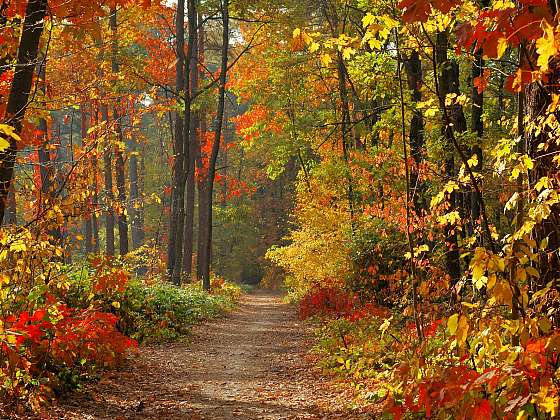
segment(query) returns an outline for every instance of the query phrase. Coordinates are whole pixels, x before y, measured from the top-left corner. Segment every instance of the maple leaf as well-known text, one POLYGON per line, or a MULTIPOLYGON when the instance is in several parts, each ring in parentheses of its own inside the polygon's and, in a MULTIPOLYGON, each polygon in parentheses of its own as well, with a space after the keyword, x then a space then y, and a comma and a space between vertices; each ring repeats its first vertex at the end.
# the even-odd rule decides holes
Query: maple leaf
POLYGON ((471 417, 475 420, 491 420, 492 418, 493 411, 492 407, 490 403, 487 399, 483 399, 475 408, 473 412, 473 417, 471 417))
POLYGON ((443 13, 447 13, 454 7, 460 4, 461 2, 462 1, 454 0, 434 0, 433 3, 433 7, 443 13))
POLYGON ((486 88, 489 82, 489 77, 490 79, 491 72, 489 69, 485 69, 483 73, 483 75, 476 77, 473 81, 474 86, 476 87, 479 94, 483 94, 482 93, 486 88))
POLYGON ((549 70, 549 62, 551 57, 555 56, 558 52, 558 45, 555 38, 555 33, 554 29, 551 25, 546 22, 543 22, 543 27, 544 35, 536 41, 536 48, 539 55, 537 62, 538 66, 540 67, 541 71, 546 72, 549 70))
POLYGON ((398 8, 403 9, 403 21, 408 23, 418 21, 423 22, 427 21, 432 9, 430 3, 426 1, 407 0, 403 0, 398 4, 398 8))
POLYGON ((522 69, 518 69, 518 70, 507 78, 505 85, 506 89, 514 93, 520 92, 523 87, 527 84, 531 83, 533 80, 533 72, 529 70, 522 69))

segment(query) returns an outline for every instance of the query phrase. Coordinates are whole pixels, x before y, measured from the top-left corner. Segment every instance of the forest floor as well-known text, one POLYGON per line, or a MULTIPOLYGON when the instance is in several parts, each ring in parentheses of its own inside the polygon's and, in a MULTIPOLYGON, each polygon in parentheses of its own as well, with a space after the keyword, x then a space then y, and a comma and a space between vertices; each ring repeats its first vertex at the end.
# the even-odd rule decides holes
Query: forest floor
POLYGON ((105 373, 100 381, 87 384, 83 392, 73 394, 65 398, 49 414, 52 419, 160 419, 357 419, 370 417, 347 411, 344 407, 343 395, 329 379, 322 377, 313 367, 315 362, 308 352, 313 339, 308 327, 297 320, 295 307, 282 303, 281 296, 271 292, 259 291, 242 297, 237 309, 221 320, 198 326, 185 342, 153 346, 142 346, 137 357, 118 370, 105 373))

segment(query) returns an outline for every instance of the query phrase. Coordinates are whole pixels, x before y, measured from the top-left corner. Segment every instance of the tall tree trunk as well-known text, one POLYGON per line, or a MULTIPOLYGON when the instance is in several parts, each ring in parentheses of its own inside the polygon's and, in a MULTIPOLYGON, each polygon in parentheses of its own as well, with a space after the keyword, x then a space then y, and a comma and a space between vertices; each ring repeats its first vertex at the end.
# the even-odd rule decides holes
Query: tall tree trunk
MULTIPOLYGON (((483 166, 483 152, 481 147, 482 139, 484 132, 484 126, 482 118, 484 107, 484 96, 483 91, 479 92, 478 87, 474 85, 475 79, 484 75, 484 63, 482 48, 475 52, 474 59, 472 66, 472 79, 473 83, 471 97, 472 102, 471 123, 471 131, 476 134, 476 142, 472 149, 472 155, 475 155, 477 159, 477 164, 472 170, 479 174, 483 166)), ((471 216, 471 224, 473 231, 481 215, 480 204, 475 192, 473 191, 470 198, 471 216)), ((489 0, 482 0, 481 3, 483 7, 489 6, 489 0)))
POLYGON ((12 184, 12 187, 11 187, 7 197, 7 205, 2 224, 7 225, 17 225, 17 209, 15 191, 15 185, 12 184))
MULTIPOLYGON (((340 102, 341 119, 340 124, 343 158, 346 165, 346 170, 347 186, 346 186, 350 220, 353 232, 355 227, 354 212, 354 190, 352 174, 349 164, 349 137, 351 125, 350 105, 347 82, 348 76, 346 67, 344 61, 342 51, 337 51, 337 58, 336 62, 337 66, 338 91, 340 102)), ((327 1, 323 0, 321 4, 322 11, 325 18, 328 22, 331 29, 331 34, 333 38, 337 38, 340 34, 345 32, 346 19, 343 19, 342 26, 336 8, 327 1)))
MULTIPOLYGON (((471 125, 471 131, 476 134, 476 143, 472 149, 472 154, 476 156, 477 160, 477 165, 472 169, 478 173, 482 170, 483 162, 483 152, 481 146, 482 139, 484 132, 484 127, 482 119, 484 100, 483 92, 479 92, 477 87, 474 84, 475 78, 483 76, 484 61, 482 55, 482 51, 478 51, 475 55, 475 59, 472 68, 472 74, 473 86, 471 96, 472 102, 471 125)), ((470 196, 471 202, 471 221, 473 230, 480 216, 480 204, 474 192, 470 196)))
MULTIPOLYGON (((123 256, 129 252, 128 235, 128 225, 126 213, 126 182, 125 169, 122 145, 123 143, 123 137, 121 121, 121 117, 117 105, 113 106, 113 114, 115 129, 118 139, 118 144, 115 148, 115 162, 116 178, 118 197, 120 204, 120 210, 117 215, 119 235, 119 247, 120 255, 123 256)), ((113 74, 119 73, 118 50, 117 23, 117 13, 116 8, 112 8, 110 18, 110 27, 112 34, 112 70, 113 74)))
MULTIPOLYGON (((190 118, 189 140, 188 151, 185 161, 186 182, 185 213, 183 244, 184 249, 182 261, 184 275, 190 280, 192 272, 192 262, 194 239, 194 223, 195 201, 196 182, 195 177, 195 165, 197 150, 198 133, 200 126, 199 112, 191 112, 190 118)), ((189 10, 189 20, 193 18, 193 26, 189 25, 190 31, 193 31, 192 38, 192 53, 189 54, 190 58, 189 70, 190 72, 190 91, 191 97, 197 94, 199 79, 199 68, 198 63, 199 51, 199 40, 198 15, 196 10, 189 10)))
POLYGON ((124 162, 123 151, 120 146, 123 142, 122 128, 119 119, 116 108, 114 115, 117 134, 120 143, 115 148, 115 160, 116 180, 120 209, 117 216, 119 236, 119 251, 121 256, 125 255, 129 252, 127 215, 125 210, 127 201, 126 192, 126 185, 125 166, 124 162))
MULTIPOLYGON (((87 255, 93 252, 93 224, 92 217, 89 206, 85 210, 83 226, 85 245, 85 251, 87 255)), ((87 120, 88 116, 85 109, 85 105, 82 104, 81 109, 81 130, 82 146, 85 150, 86 145, 87 133, 88 129, 87 120)))
POLYGON ((225 100, 229 47, 229 0, 221 0, 223 34, 222 35, 221 66, 219 80, 219 87, 218 108, 215 131, 207 176, 207 201, 205 205, 207 223, 203 228, 203 238, 204 242, 203 251, 203 258, 201 262, 201 276, 204 290, 210 290, 210 270, 211 262, 212 234, 213 214, 212 210, 213 204, 213 192, 217 158, 219 152, 223 126, 225 110, 225 100))
MULTIPOLYGON (((180 218, 180 214, 183 204, 180 198, 180 192, 183 168, 183 116, 179 108, 175 115, 174 151, 173 168, 172 193, 170 215, 168 238, 168 258, 167 267, 169 275, 172 281, 176 263, 177 233, 177 226, 180 218)), ((176 85, 175 90, 178 100, 184 92, 185 86, 185 34, 184 30, 185 20, 185 0, 178 0, 175 23, 176 39, 176 53, 177 57, 176 68, 176 85)), ((187 99, 183 97, 184 105, 187 99)))
MULTIPOLYGON (((93 204, 92 222, 93 244, 93 252, 98 255, 100 251, 100 246, 99 223, 98 219, 99 199, 98 172, 98 158, 96 153, 93 153, 92 159, 93 177, 93 204)), ((99 112, 97 108, 95 108, 95 117, 91 119, 93 124, 97 127, 99 123, 99 112)), ((98 139, 96 137, 95 141, 97 146, 98 139)), ((92 108, 92 114, 93 112, 93 106, 92 108)))
MULTIPOLYGON (((427 204, 423 197, 424 187, 419 174, 419 166, 423 160, 424 136, 424 119, 421 111, 414 107, 410 127, 410 131, 409 135, 410 141, 410 152, 415 164, 411 171, 410 182, 412 189, 414 203, 416 212, 419 213, 426 208, 427 204)), ((423 84, 423 78, 422 65, 418 51, 412 51, 409 58, 405 62, 405 67, 407 75, 408 86, 411 93, 411 97, 413 104, 418 104, 422 99, 421 89, 423 84)))
MULTIPOLYGON (((14 127, 16 133, 21 134, 24 115, 27 108, 32 86, 32 80, 37 59, 40 39, 43 31, 43 21, 46 14, 47 0, 29 0, 26 7, 24 22, 17 55, 16 71, 14 75, 6 108, 4 122, 14 127)), ((17 144, 15 139, 10 137, 8 140, 10 144, 8 148, 0 153, 0 221, 3 220, 6 207, 6 200, 12 183, 17 152, 17 144)))
MULTIPOLYGON (((452 60, 449 60, 447 55, 448 43, 448 32, 438 32, 436 42, 436 68, 438 72, 439 87, 440 103, 445 103, 445 99, 448 93, 456 92, 458 89, 458 64, 452 60)), ((452 139, 453 137, 453 130, 460 132, 466 131, 466 122, 460 106, 454 105, 450 110, 450 116, 453 126, 448 125, 446 121, 443 122, 443 135, 450 147, 447 155, 445 159, 445 175, 451 179, 455 179, 455 166, 452 139)), ((448 249, 446 253, 446 265, 447 271, 451 278, 452 284, 457 283, 461 275, 461 268, 456 227, 448 224, 444 227, 445 241, 448 249)), ((457 210, 458 195, 454 192, 450 195, 449 204, 449 211, 457 210)))
POLYGON ((136 141, 134 139, 129 142, 131 153, 129 160, 130 195, 131 235, 132 233, 132 245, 133 249, 137 249, 141 247, 145 237, 142 213, 143 213, 143 204, 140 192, 140 188, 138 168, 138 150, 136 141))
MULTIPOLYGON (((106 246, 105 253, 109 256, 115 256, 115 220, 113 207, 114 203, 112 164, 112 152, 111 147, 106 146, 104 153, 104 185, 105 199, 106 215, 105 213, 106 246)), ((106 130, 109 126, 109 120, 108 109, 106 105, 102 105, 102 114, 103 118, 106 123, 106 130)))
MULTIPOLYGON (((38 153, 40 169, 41 189, 41 199, 38 208, 38 216, 41 217, 48 208, 52 206, 55 198, 54 167, 54 163, 51 157, 50 151, 48 146, 49 140, 48 126, 45 117, 39 120, 38 128, 42 133, 41 143, 38 149, 38 153)), ((43 95, 46 95, 46 64, 42 54, 39 58, 40 62, 37 71, 43 95)), ((61 226, 55 225, 49 227, 48 234, 53 242, 61 245, 62 239, 61 226)))
MULTIPOLYGON (((551 207, 549 216, 536 225, 533 231, 533 237, 537 244, 546 243, 545 249, 539 249, 539 266, 540 278, 532 284, 532 291, 536 291, 552 281, 557 279, 560 272, 560 256, 558 252, 560 245, 560 205, 556 204, 551 207)), ((526 149, 528 155, 535 161, 534 168, 529 173, 529 184, 532 189, 541 178, 546 177, 554 184, 554 188, 558 188, 558 179, 560 179, 560 172, 554 159, 560 152, 560 148, 556 141, 556 136, 550 134, 547 128, 535 134, 535 129, 527 130, 526 134, 527 144, 526 149)), ((552 93, 559 94, 560 70, 560 65, 553 62, 548 79, 547 87, 544 89, 536 83, 529 85, 525 90, 524 116, 529 121, 539 121, 539 117, 544 119, 548 112, 547 110, 551 102, 552 93)))
POLYGON ((197 0, 188 0, 188 46, 187 44, 188 55, 185 59, 185 78, 184 87, 185 111, 183 121, 183 129, 181 138, 182 144, 182 154, 180 172, 178 178, 179 184, 177 190, 179 209, 176 228, 174 233, 175 237, 175 250, 174 265, 172 275, 172 280, 174 284, 180 285, 183 271, 183 254, 184 248, 183 244, 185 221, 185 198, 186 184, 190 159, 191 114, 192 97, 191 90, 191 65, 193 62, 193 53, 197 32, 197 0))
MULTIPOLYGON (((196 259, 197 263, 196 272, 198 281, 202 282, 201 272, 202 274, 201 258, 204 254, 203 250, 204 246, 203 230, 207 223, 206 217, 207 213, 206 209, 207 193, 206 189, 205 168, 203 167, 201 146, 205 140, 206 133, 208 129, 207 124, 207 116, 204 108, 199 111, 199 121, 200 127, 195 159, 199 175, 197 179, 198 201, 198 223, 197 246, 197 255, 196 259)), ((198 49, 200 66, 203 66, 205 62, 205 35, 204 26, 199 27, 199 35, 198 39, 199 43, 198 49)), ((198 21, 202 21, 201 15, 198 21)))

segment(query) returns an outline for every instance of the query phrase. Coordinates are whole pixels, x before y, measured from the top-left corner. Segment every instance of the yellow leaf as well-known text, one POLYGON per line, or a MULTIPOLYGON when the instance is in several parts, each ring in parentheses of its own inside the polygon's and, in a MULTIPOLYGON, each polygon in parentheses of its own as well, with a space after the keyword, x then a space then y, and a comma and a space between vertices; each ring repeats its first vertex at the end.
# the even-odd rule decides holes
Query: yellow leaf
POLYGON ((543 72, 547 72, 549 69, 549 64, 550 58, 554 56, 558 53, 558 49, 557 44, 555 38, 554 28, 543 19, 543 30, 544 32, 543 36, 536 41, 536 47, 538 55, 537 64, 543 72))
POLYGON ((493 289, 493 293, 494 297, 498 303, 505 304, 511 307, 512 303, 513 294, 510 285, 505 282, 501 281, 502 282, 497 283, 493 289))
POLYGON ((310 45, 309 50, 310 51, 308 52, 313 53, 319 50, 320 46, 318 43, 314 42, 310 45))
POLYGON ((10 247, 10 251, 16 252, 18 251, 25 252, 27 249, 26 244, 20 241, 18 241, 13 243, 12 243, 10 247))
POLYGON ((294 28, 293 34, 293 38, 295 38, 299 37, 301 33, 301 29, 300 28, 296 28, 295 30, 294 28))
POLYGON ((365 28, 371 25, 376 22, 376 17, 370 13, 367 13, 367 15, 363 17, 362 21, 363 25, 364 29, 365 28))
POLYGON ((474 282, 478 281, 484 274, 486 270, 485 266, 483 265, 483 261, 477 261, 477 262, 473 267, 472 275, 473 281, 474 282))
POLYGON ((459 314, 454 314, 449 317, 449 318, 447 322, 447 329, 449 333, 449 334, 453 335, 456 333, 458 325, 459 314))
POLYGON ((10 143, 6 140, 4 138, 0 137, 0 152, 3 152, 10 147, 10 143))
POLYGON ((323 54, 321 57, 321 61, 324 66, 327 67, 332 63, 332 59, 330 55, 328 54, 323 54))
POLYGON ((112 301, 112 306, 118 309, 120 308, 120 302, 116 301, 114 301, 113 303, 112 301))
POLYGON ((501 38, 498 40, 497 51, 497 57, 498 59, 502 57, 506 50, 508 46, 508 42, 506 38, 501 38))
POLYGON ((552 325, 550 321, 546 317, 542 317, 538 322, 538 325, 542 331, 546 334, 551 330, 552 325))
POLYGON ((348 61, 355 52, 355 50, 354 49, 350 47, 347 47, 343 49, 343 58, 348 61))
POLYGON ((468 319, 467 317, 462 315, 459 319, 457 327, 456 336, 457 341, 459 345, 460 346, 461 346, 465 343, 467 336, 467 335, 469 328, 468 319))
MULTIPOLYGON (((10 137, 17 141, 21 141, 21 140, 20 136, 16 133, 14 128, 6 124, 0 124, 0 134, 4 134, 4 136, 10 137)), ((10 146, 10 142, 1 136, 0 137, 0 151, 4 151, 5 150, 10 146)))

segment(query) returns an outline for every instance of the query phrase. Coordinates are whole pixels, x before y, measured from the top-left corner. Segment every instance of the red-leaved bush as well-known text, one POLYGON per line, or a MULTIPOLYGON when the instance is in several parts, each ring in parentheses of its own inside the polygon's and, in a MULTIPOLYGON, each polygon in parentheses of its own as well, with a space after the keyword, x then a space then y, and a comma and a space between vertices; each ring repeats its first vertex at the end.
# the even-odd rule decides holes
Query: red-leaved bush
POLYGON ((301 319, 305 319, 315 316, 321 316, 335 318, 345 318, 351 321, 355 321, 372 316, 380 317, 384 317, 388 316, 388 310, 379 307, 371 303, 362 304, 358 296, 336 287, 315 287, 307 293, 300 302, 299 311, 299 315, 301 319))
POLYGON ((5 361, 0 368, 0 378, 5 386, 0 390, 3 401, 12 401, 16 404, 20 401, 28 401, 31 405, 36 407, 65 384, 66 379, 60 375, 80 375, 99 367, 112 367, 127 355, 128 351, 137 347, 137 343, 119 332, 116 327, 117 318, 114 314, 99 312, 94 310, 70 308, 64 304, 51 302, 31 312, 25 311, 16 316, 10 315, 0 319, 0 359, 5 361))

